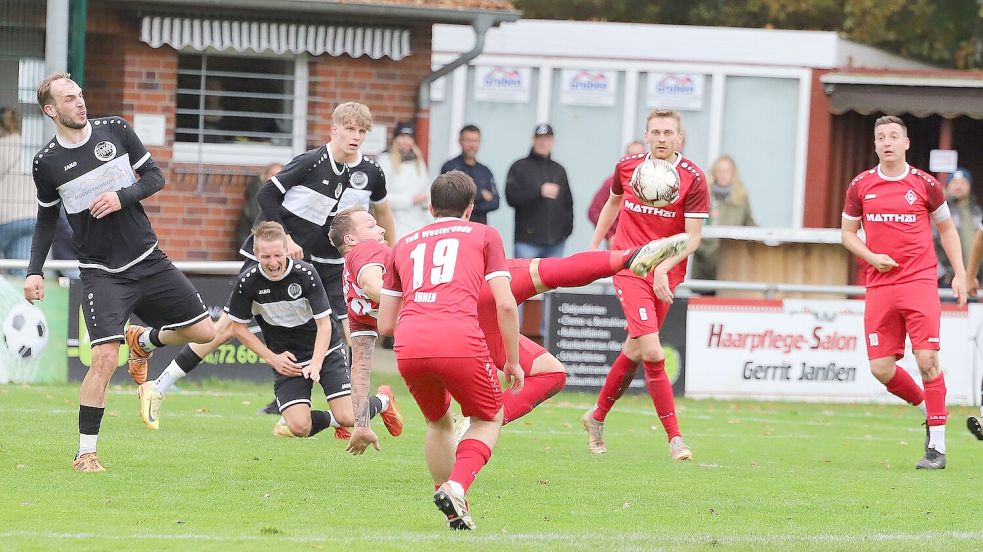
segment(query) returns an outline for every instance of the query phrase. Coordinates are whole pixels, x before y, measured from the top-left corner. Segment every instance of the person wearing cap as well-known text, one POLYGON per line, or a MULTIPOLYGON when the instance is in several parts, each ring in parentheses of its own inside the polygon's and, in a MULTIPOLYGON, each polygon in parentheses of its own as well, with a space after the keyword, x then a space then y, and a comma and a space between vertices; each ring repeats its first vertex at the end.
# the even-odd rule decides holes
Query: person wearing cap
MULTIPOLYGON (((966 169, 960 167, 950 175, 946 181, 945 191, 952 220, 959 234, 964 259, 968 259, 975 235, 976 229, 983 220, 983 210, 977 203, 971 189, 972 185, 972 174, 966 169)), ((954 271, 942 247, 940 235, 937 230, 933 230, 933 235, 938 264, 938 279, 940 287, 949 287, 954 275, 954 271)), ((967 278, 971 279, 979 274, 968 274, 967 278)))
POLYGON ((400 238, 420 228, 433 220, 429 212, 429 190, 431 182, 422 152, 415 142, 415 129, 410 123, 400 122, 394 128, 390 149, 379 156, 377 161, 386 176, 389 203, 391 207, 395 224, 395 239, 400 238))
POLYGON ((528 156, 514 162, 508 172, 505 189, 507 204, 515 209, 514 256, 518 258, 558 257, 563 255, 565 240, 572 234, 574 213, 572 195, 566 172, 563 166, 551 158, 551 152, 555 144, 553 127, 546 122, 535 126, 532 147, 528 156))
POLYGON ((461 154, 445 162, 441 168, 441 175, 456 169, 463 172, 474 180, 477 188, 474 206, 470 219, 473 222, 487 224, 487 214, 498 209, 500 205, 500 196, 491 170, 485 165, 477 161, 476 156, 480 146, 481 135, 478 127, 472 124, 463 126, 459 133, 459 142, 461 149, 461 154))

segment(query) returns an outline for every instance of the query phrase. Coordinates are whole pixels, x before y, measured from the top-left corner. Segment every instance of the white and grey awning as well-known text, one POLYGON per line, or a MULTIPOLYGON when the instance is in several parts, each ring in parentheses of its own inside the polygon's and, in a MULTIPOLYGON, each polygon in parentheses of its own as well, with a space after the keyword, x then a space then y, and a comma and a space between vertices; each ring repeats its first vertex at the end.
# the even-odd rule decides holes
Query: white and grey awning
POLYGON ((410 54, 410 30, 392 27, 372 27, 351 25, 309 24, 234 20, 211 18, 157 16, 143 16, 140 40, 155 48, 168 45, 176 49, 191 48, 198 51, 210 50, 243 52, 249 50, 257 52, 326 54, 333 56, 348 55, 355 58, 365 56, 375 59, 388 58, 399 60, 410 54))

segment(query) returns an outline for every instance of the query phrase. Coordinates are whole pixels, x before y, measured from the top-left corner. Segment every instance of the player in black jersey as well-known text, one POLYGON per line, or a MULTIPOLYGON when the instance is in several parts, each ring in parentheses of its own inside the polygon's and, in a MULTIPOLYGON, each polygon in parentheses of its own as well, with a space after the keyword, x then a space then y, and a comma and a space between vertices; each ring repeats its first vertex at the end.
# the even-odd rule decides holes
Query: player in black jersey
POLYGON ((142 336, 146 348, 192 342, 205 343, 214 337, 214 328, 195 288, 158 247, 158 241, 140 202, 164 187, 163 175, 127 121, 117 117, 88 120, 81 88, 64 72, 45 77, 37 89, 37 99, 43 113, 54 121, 57 133, 34 158, 33 173, 39 206, 24 294, 27 301, 44 300, 43 264, 51 245, 61 206, 65 208, 79 255, 82 289, 82 307, 92 350, 92 363, 81 384, 79 419, 80 446, 72 467, 78 471, 95 472, 104 470, 95 451, 111 376, 115 370, 127 319, 134 313, 155 328, 142 336))
MULTIPOLYGON (((330 142, 298 156, 262 187, 257 198, 262 210, 257 223, 267 220, 282 223, 288 234, 288 257, 298 260, 304 259, 313 265, 324 283, 332 307, 333 317, 347 328, 347 309, 342 288, 343 258, 326 237, 334 215, 342 209, 355 205, 372 206, 381 225, 392 235, 392 214, 386 199, 385 176, 377 164, 361 156, 359 148, 372 127, 372 117, 368 107, 354 102, 340 104, 334 111, 330 142)), ((173 384, 200 364, 201 360, 232 336, 228 317, 223 314, 216 323, 216 338, 208 344, 198 344, 184 347, 156 380, 141 385, 141 415, 148 428, 157 429, 159 422, 154 413, 158 412, 163 395, 173 384)), ((242 246, 239 253, 248 259, 245 268, 255 261, 251 236, 242 246)), ((336 335, 343 335, 341 329, 335 328, 336 335)))
MULTIPOLYGON (((339 428, 352 426, 354 421, 349 374, 339 333, 332 331, 331 312, 325 289, 313 265, 287 257, 288 239, 281 224, 264 221, 253 230, 254 257, 258 258, 240 273, 227 305, 232 334, 270 364, 274 371, 276 401, 282 417, 273 430, 275 435, 303 437, 312 436, 329 427, 339 428), (320 382, 331 411, 311 410, 311 393, 314 382, 320 382), (248 329, 254 315, 262 330, 265 344, 248 329)), ((388 386, 383 386, 368 400, 370 417, 385 411, 384 421, 391 434, 398 435, 402 429, 402 422, 388 386)))

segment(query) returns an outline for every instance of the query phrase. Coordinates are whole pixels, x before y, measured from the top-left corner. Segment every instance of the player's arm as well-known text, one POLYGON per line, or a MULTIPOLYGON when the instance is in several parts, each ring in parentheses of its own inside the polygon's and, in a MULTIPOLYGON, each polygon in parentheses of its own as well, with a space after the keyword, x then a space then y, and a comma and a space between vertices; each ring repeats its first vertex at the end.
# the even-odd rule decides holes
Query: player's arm
POLYGON ((364 266, 359 272, 357 276, 357 283, 362 290, 376 303, 380 303, 381 290, 383 285, 383 266, 376 264, 364 266))
POLYGON ((858 235, 861 224, 859 218, 856 220, 851 219, 844 216, 841 221, 841 239, 842 243, 846 249, 856 256, 872 265, 879 272, 887 272, 899 266, 891 257, 885 254, 880 254, 872 252, 858 235))
POLYGON ((977 276, 979 272, 980 263, 983 258, 983 229, 977 229, 974 238, 967 263, 966 270, 968 281, 968 291, 969 295, 974 296, 978 294, 979 282, 977 276))
POLYGON ((312 358, 310 364, 302 370, 304 377, 318 383, 319 381, 321 369, 330 344, 332 332, 330 309, 323 316, 315 317, 316 334, 312 358))
POLYGON ((378 225, 383 227, 385 231, 384 237, 387 243, 391 246, 395 244, 396 239, 395 224, 391 206, 387 202, 375 203, 372 204, 372 209, 378 225))
POLYGON ((278 354, 269 349, 258 337, 249 330, 248 323, 238 319, 234 319, 230 316, 232 335, 272 366, 275 371, 285 376, 302 376, 302 368, 296 362, 296 357, 288 351, 278 354))
POLYGON ((371 362, 377 336, 362 334, 352 336, 351 388, 354 417, 354 429, 348 445, 347 451, 354 455, 361 455, 371 443, 376 450, 380 450, 377 437, 372 430, 369 424, 370 417, 368 401, 372 368, 371 362))
POLYGON ((31 302, 44 299, 43 265, 51 247, 56 228, 61 203, 57 201, 52 204, 39 203, 38 212, 32 241, 30 261, 24 284, 24 296, 27 301, 31 302))
POLYGON ((665 259, 659 263, 653 271, 653 290, 657 298, 664 302, 671 303, 674 297, 668 281, 668 274, 671 269, 694 253, 698 248, 701 240, 702 230, 705 218, 687 217, 684 223, 684 228, 689 239, 687 246, 680 254, 665 259))
POLYGON ((963 305, 967 302, 966 285, 966 279, 967 275, 963 261, 962 252, 958 231, 955 226, 950 217, 946 216, 943 220, 937 220, 936 223, 941 239, 941 244, 949 260, 954 272, 954 276, 951 284, 953 295, 958 301, 958 305, 963 305))
POLYGON ((402 297, 390 295, 383 292, 380 298, 380 304, 378 316, 378 331, 380 335, 389 336, 393 335, 399 312, 402 306, 402 297))
POLYGON ((612 191, 609 195, 600 212, 591 242, 590 249, 594 250, 598 248, 617 217, 621 207, 622 194, 615 194, 612 191))
POLYGON ((499 329, 505 345, 506 361, 504 372, 509 381, 509 386, 512 393, 517 393, 523 388, 523 372, 519 364, 519 333, 518 310, 515 299, 511 291, 509 278, 502 276, 490 278, 488 283, 495 301, 499 329))

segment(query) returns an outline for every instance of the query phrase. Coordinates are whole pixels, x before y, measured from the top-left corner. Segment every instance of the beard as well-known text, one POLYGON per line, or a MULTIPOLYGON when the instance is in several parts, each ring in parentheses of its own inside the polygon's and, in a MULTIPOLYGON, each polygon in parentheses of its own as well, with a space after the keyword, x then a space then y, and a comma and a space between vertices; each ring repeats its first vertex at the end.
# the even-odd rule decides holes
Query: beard
POLYGON ((87 119, 84 120, 80 123, 76 122, 71 116, 63 114, 59 112, 58 115, 58 120, 60 124, 68 128, 79 130, 84 128, 88 122, 87 119))

